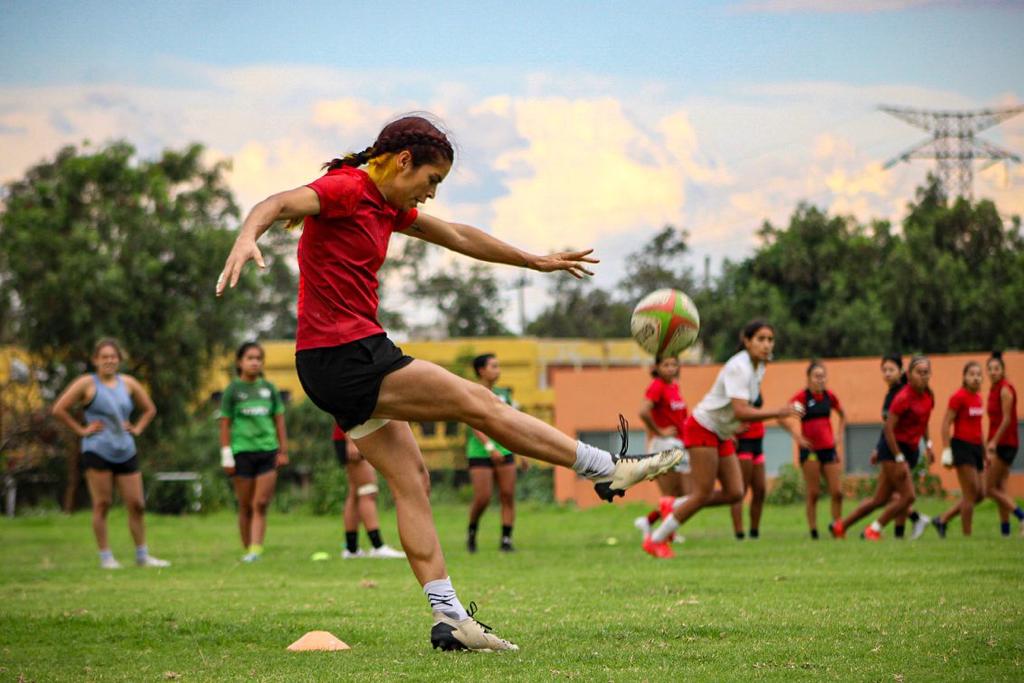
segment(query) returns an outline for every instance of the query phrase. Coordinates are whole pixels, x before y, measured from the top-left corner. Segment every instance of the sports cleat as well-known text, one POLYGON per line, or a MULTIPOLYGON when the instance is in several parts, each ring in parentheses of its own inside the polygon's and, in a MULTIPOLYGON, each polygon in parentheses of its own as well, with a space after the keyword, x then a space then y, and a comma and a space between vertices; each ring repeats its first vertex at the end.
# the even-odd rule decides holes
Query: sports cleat
POLYGON ((918 519, 913 524, 910 540, 916 540, 921 537, 933 519, 923 513, 919 513, 918 519))
POLYGON ((171 562, 149 555, 144 558, 136 561, 137 566, 148 568, 165 568, 171 566, 171 562))
POLYGON ((934 526, 939 537, 942 539, 946 538, 946 534, 947 528, 946 524, 941 522, 939 518, 935 518, 931 520, 931 524, 934 526))
POLYGON ((642 545, 642 549, 649 554, 658 559, 670 559, 674 557, 674 552, 667 542, 655 542, 649 534, 644 539, 642 545))
POLYGON ((353 552, 345 548, 340 555, 342 559, 351 559, 364 558, 368 556, 362 549, 358 549, 353 552))
POLYGON ((645 514, 634 519, 633 525, 637 529, 645 536, 651 533, 651 525, 645 514))
POLYGON ((878 541, 882 540, 882 536, 880 532, 876 531, 869 526, 863 531, 862 536, 865 540, 872 541, 878 541))
POLYGON ((100 568, 108 570, 116 570, 124 568, 115 558, 112 557, 108 559, 100 559, 100 568))
POLYGON ((382 559, 405 559, 407 555, 403 552, 395 549, 385 544, 377 548, 372 548, 367 555, 369 558, 382 559))
POLYGON ((836 539, 844 539, 846 531, 841 519, 835 521, 828 524, 828 529, 832 537, 836 539))
POLYGON ((620 415, 619 433, 622 443, 619 455, 612 455, 614 470, 611 476, 595 481, 595 491, 602 500, 613 502, 614 498, 624 496, 626 489, 644 480, 651 480, 669 471, 682 460, 684 453, 682 449, 671 449, 649 454, 635 455, 625 455, 628 448, 628 422, 620 415))
POLYGON ((476 604, 472 601, 469 606, 468 617, 457 621, 438 609, 433 612, 434 622, 431 631, 431 643, 434 649, 446 651, 466 650, 480 652, 519 651, 518 646, 493 634, 490 627, 472 618, 476 611, 476 604))
POLYGON ((244 555, 241 559, 242 563, 252 563, 261 560, 261 553, 250 552, 244 555))

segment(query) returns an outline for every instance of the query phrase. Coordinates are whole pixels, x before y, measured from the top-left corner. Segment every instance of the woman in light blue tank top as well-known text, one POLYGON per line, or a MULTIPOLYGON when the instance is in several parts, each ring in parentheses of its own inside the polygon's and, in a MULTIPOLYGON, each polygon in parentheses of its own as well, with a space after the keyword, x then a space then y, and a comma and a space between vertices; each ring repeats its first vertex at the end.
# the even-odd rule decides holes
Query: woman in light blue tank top
POLYGON ((116 483, 129 516, 129 527, 136 546, 136 562, 139 566, 166 567, 170 563, 149 555, 145 540, 143 487, 136 452, 135 437, 142 433, 156 414, 156 409, 148 394, 134 377, 117 373, 123 357, 117 341, 105 339, 97 343, 91 360, 97 372, 80 376, 62 393, 51 411, 81 438, 81 459, 92 503, 92 523, 99 550, 101 567, 108 569, 121 568, 110 549, 107 530, 107 514, 112 504, 113 488, 116 483), (84 406, 85 425, 69 412, 78 405, 84 406), (136 405, 141 407, 142 412, 134 423, 130 419, 136 405))

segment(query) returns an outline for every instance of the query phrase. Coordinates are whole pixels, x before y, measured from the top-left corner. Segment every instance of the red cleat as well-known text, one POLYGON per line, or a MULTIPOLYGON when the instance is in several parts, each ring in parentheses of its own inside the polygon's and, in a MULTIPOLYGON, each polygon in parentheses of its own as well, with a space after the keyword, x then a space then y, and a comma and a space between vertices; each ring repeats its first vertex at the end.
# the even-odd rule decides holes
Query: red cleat
POLYGON ((874 541, 880 541, 882 537, 881 533, 875 530, 869 526, 863 532, 865 540, 874 541))
POLYGON ((657 559, 670 559, 674 557, 674 552, 666 541, 660 543, 653 541, 650 535, 645 535, 642 546, 643 550, 657 559))
POLYGON ((828 529, 833 538, 840 539, 844 539, 846 530, 841 520, 836 520, 829 524, 828 529))

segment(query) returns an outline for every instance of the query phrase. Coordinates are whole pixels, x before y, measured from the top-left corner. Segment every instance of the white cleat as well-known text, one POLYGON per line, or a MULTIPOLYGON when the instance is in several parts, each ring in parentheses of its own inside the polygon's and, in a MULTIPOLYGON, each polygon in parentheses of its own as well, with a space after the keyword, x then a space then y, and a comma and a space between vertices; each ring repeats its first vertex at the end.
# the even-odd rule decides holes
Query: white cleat
POLYGON ((646 516, 640 516, 634 519, 633 525, 637 529, 645 536, 650 534, 652 530, 651 525, 646 516))
POLYGON ((369 551, 368 556, 369 558, 382 559, 405 559, 407 555, 403 552, 395 549, 385 544, 377 548, 373 548, 369 551))
MULTIPOLYGON (((458 621, 439 611, 433 611, 434 623, 431 630, 431 643, 434 648, 446 651, 465 650, 488 653, 519 650, 518 646, 491 633, 489 627, 477 621, 471 616, 458 621)), ((470 615, 475 614, 475 603, 470 603, 470 615)))
POLYGON ((136 561, 137 566, 148 568, 165 568, 171 566, 171 562, 149 555, 148 555, 143 559, 136 561))
POLYGON ((595 481, 595 490, 601 499, 610 502, 617 496, 624 496, 625 490, 644 480, 652 480, 669 471, 679 463, 684 455, 684 450, 676 448, 658 452, 653 454, 613 456, 614 470, 611 477, 595 481))
POLYGON ((112 557, 108 559, 100 559, 100 568, 107 570, 116 570, 124 568, 115 558, 112 557))
POLYGON ((922 536, 924 532, 928 527, 931 521, 930 517, 920 512, 918 519, 913 525, 911 536, 911 540, 916 540, 922 536))
POLYGON ((354 552, 344 549, 341 554, 341 559, 359 559, 367 557, 367 555, 362 549, 358 549, 354 552))

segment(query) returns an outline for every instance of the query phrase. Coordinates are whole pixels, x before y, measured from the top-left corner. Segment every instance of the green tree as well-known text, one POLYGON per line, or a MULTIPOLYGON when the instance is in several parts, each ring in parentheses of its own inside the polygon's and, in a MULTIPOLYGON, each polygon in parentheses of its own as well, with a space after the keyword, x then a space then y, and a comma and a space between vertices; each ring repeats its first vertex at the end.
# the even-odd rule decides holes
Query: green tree
POLYGON ((666 225, 638 250, 628 255, 626 259, 626 274, 619 282, 616 291, 618 297, 634 303, 650 292, 663 288, 671 288, 691 293, 695 290, 695 280, 692 268, 685 260, 690 251, 687 242, 689 235, 687 231, 677 229, 670 225, 666 225))
POLYGON ((85 370, 94 340, 108 335, 120 339, 128 353, 124 369, 146 383, 160 412, 149 437, 156 438, 188 420, 200 380, 213 361, 244 337, 251 337, 276 324, 286 289, 292 297, 294 278, 272 242, 265 251, 270 267, 270 280, 252 269, 243 276, 238 289, 217 300, 212 289, 235 236, 228 228, 237 222, 239 211, 223 177, 227 163, 204 164, 201 145, 166 151, 156 160, 139 159, 130 143, 119 142, 94 150, 65 147, 52 159, 31 167, 23 178, 8 185, 0 225, 0 279, 9 308, 4 320, 5 336, 30 350, 43 364, 45 387, 50 397, 72 377, 85 370))
POLYGON ((614 338, 628 335, 631 312, 630 304, 614 299, 613 295, 585 280, 578 280, 569 274, 556 274, 550 288, 551 304, 527 325, 527 333, 535 336, 554 338, 614 338))
POLYGON ((452 337, 502 336, 511 334, 500 319, 506 307, 500 287, 491 267, 478 263, 474 263, 465 268, 455 264, 449 270, 439 271, 413 283, 413 290, 408 294, 433 300, 448 335, 452 337))

